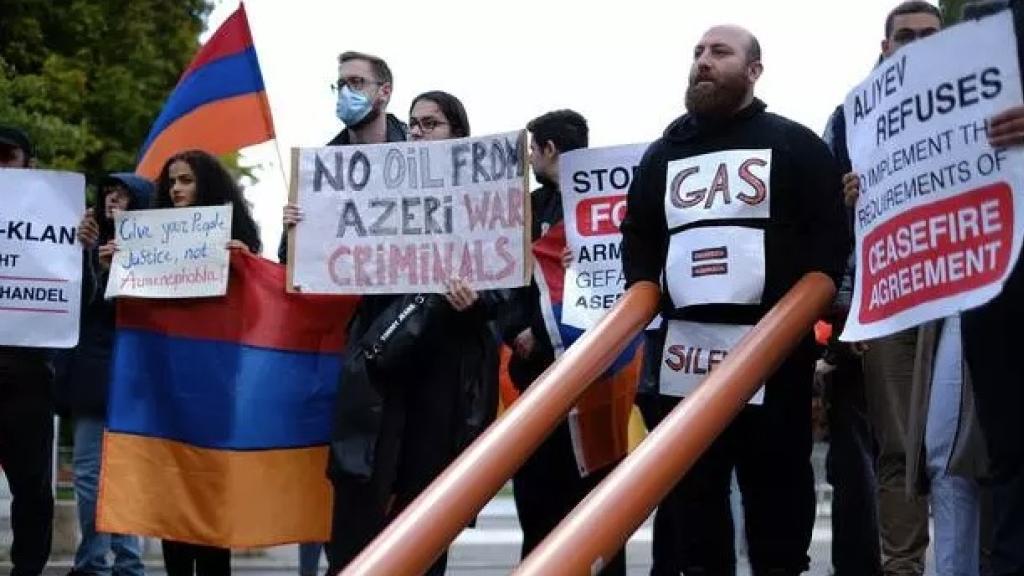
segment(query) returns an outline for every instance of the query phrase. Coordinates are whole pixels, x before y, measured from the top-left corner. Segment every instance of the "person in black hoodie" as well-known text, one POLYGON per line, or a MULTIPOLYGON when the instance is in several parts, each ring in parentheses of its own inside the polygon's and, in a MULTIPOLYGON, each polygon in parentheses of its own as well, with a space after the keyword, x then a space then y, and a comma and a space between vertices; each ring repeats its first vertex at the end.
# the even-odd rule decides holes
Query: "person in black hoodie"
POLYGON ((96 532, 95 519, 103 434, 106 418, 109 376, 115 326, 115 302, 104 298, 109 270, 100 266, 97 247, 114 238, 114 216, 118 211, 148 208, 153 195, 153 183, 130 173, 114 173, 103 179, 99 186, 100 194, 97 208, 88 210, 78 229, 78 239, 85 249, 83 256, 82 312, 79 344, 75 348, 60 352, 55 359, 58 407, 67 408, 74 424, 74 480, 81 540, 75 555, 73 574, 108 574, 112 571, 106 556, 112 551, 114 555, 114 572, 120 576, 140 576, 144 573, 138 538, 130 535, 104 534, 96 532))
MULTIPOLYGON (((686 95, 687 114, 679 118, 646 150, 628 194, 627 216, 623 224, 623 267, 628 286, 645 281, 664 288, 661 308, 665 341, 658 377, 662 411, 667 412, 701 380, 751 326, 757 323, 806 272, 821 271, 839 283, 850 248, 839 170, 826 145, 813 132, 789 120, 767 112, 765 103, 754 97, 754 86, 763 71, 760 45, 749 31, 735 26, 717 26, 707 31, 696 45, 686 95)), ((811 332, 767 381, 760 405, 748 405, 660 504, 655 521, 655 540, 675 541, 678 555, 654 567, 651 574, 735 575, 733 528, 729 504, 730 476, 735 467, 743 499, 750 561, 755 575, 797 575, 809 568, 808 550, 815 514, 815 498, 811 462, 811 394, 814 366, 814 344, 811 332), (672 533, 660 530, 658 516, 676 519, 665 524, 672 533)))
MULTIPOLYGON (((40 348, 0 346, 0 466, 7 478, 12 495, 11 522, 13 537, 10 554, 13 565, 12 576, 31 576, 42 573, 50 554, 53 513, 52 476, 53 425, 54 403, 52 389, 53 370, 49 350, 40 348)), ((22 130, 0 125, 0 169, 23 169, 35 167, 32 141, 22 130)))

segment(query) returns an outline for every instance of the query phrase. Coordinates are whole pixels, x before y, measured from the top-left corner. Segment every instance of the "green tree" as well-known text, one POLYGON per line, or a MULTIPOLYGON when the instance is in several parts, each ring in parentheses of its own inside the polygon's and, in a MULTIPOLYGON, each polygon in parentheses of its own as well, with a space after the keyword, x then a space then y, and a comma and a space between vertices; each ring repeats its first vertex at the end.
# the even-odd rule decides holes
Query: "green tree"
POLYGON ((948 26, 957 23, 960 19, 962 7, 967 3, 967 0, 940 0, 939 5, 943 15, 944 25, 948 26))
POLYGON ((3 0, 0 19, 0 123, 21 126, 33 137, 40 166, 79 171, 94 178, 105 173, 133 168, 140 147, 174 85, 199 47, 198 39, 212 6, 207 0, 3 0))

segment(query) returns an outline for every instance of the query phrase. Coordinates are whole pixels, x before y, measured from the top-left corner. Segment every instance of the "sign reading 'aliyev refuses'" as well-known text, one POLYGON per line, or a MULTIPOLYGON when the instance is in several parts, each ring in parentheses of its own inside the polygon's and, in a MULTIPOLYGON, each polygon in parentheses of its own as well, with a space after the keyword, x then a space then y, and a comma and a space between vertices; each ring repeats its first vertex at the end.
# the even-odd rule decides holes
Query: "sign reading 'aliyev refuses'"
POLYGON ((993 149, 987 143, 986 122, 993 115, 1022 102, 1020 73, 1013 24, 1009 10, 983 20, 962 23, 934 36, 905 47, 880 64, 868 79, 846 97, 845 112, 850 156, 862 186, 855 212, 857 274, 851 309, 842 339, 852 341, 879 337, 986 303, 999 293, 1019 256, 1024 228, 1024 150, 1020 147, 993 149))
POLYGON ((289 289, 310 293, 349 294, 444 292, 449 279, 459 276, 476 289, 510 288, 525 285, 529 276, 528 179, 525 157, 525 130, 489 136, 430 142, 398 142, 389 144, 293 149, 291 202, 299 205, 305 216, 289 236, 289 289))

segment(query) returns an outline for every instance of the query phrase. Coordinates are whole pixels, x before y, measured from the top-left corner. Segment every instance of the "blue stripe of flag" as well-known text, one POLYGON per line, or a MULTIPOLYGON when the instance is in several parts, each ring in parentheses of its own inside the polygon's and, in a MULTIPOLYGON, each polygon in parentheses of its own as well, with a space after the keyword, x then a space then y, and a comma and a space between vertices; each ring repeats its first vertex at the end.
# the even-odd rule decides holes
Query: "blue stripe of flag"
POLYGON ((150 132, 140 152, 140 159, 158 135, 175 121, 196 109, 208 103, 227 98, 264 90, 264 85, 254 46, 246 50, 208 63, 194 70, 175 87, 150 132))
POLYGON ((282 351, 218 341, 181 338, 140 330, 120 329, 117 334, 108 411, 108 426, 111 431, 179 441, 203 448, 241 450, 279 449, 320 445, 329 443, 340 364, 340 355, 282 351))

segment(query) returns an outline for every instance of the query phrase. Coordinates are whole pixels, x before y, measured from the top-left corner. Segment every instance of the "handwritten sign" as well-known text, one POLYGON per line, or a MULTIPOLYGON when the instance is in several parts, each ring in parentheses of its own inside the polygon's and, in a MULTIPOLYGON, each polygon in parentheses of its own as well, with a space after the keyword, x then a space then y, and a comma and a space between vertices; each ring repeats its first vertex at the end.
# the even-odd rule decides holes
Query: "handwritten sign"
POLYGON ((42 170, 16 169, 0 169, 0 345, 33 347, 70 348, 78 343, 81 292, 82 250, 77 241, 76 228, 84 212, 85 182, 82 174, 42 170))
POLYGON ((312 293, 348 294, 444 292, 446 281, 458 275, 477 290, 523 286, 529 277, 529 243, 525 131, 433 142, 407 142, 376 145, 294 149, 291 201, 299 205, 306 216, 289 235, 289 289, 312 293))
POLYGON ((152 298, 181 298, 219 296, 226 294, 229 258, 226 246, 231 237, 231 205, 220 206, 130 211, 120 213, 115 219, 115 239, 119 248, 113 261, 107 287, 106 297, 125 296, 152 298))
POLYGON ((851 342, 879 337, 986 303, 1000 292, 1018 258, 1024 233, 1024 151, 1021 147, 994 149, 987 144, 986 119, 1022 102, 1021 81, 1011 12, 1006 12, 978 21, 966 22, 900 50, 878 66, 868 79, 846 97, 845 112, 850 156, 861 183, 861 194, 855 209, 857 273, 850 314, 841 338, 851 342))
POLYGON ((624 293, 625 282, 621 264, 621 234, 619 229, 626 212, 626 196, 638 163, 648 144, 637 144, 602 148, 580 149, 562 154, 559 161, 560 183, 567 242, 573 254, 573 259, 565 274, 562 322, 584 330, 596 324, 624 293))

